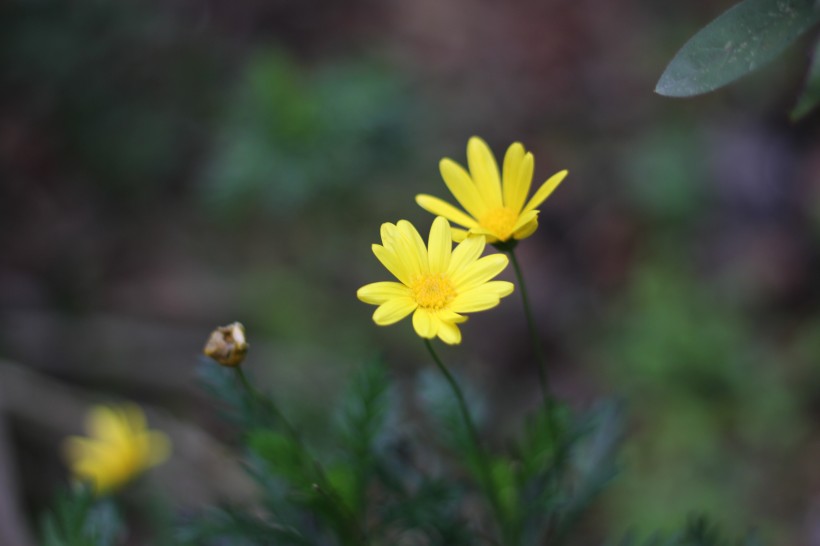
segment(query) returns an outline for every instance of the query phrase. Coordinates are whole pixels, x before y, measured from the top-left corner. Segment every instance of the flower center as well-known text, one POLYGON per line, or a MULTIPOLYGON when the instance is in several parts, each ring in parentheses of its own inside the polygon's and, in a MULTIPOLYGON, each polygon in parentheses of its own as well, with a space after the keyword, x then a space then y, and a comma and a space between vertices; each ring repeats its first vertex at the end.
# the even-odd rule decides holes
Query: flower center
POLYGON ((491 210, 480 219, 480 225, 494 234, 500 241, 506 241, 512 235, 515 224, 518 219, 518 214, 509 208, 505 207, 499 207, 491 210))
POLYGON ((415 278, 410 285, 413 299, 417 302, 420 307, 430 309, 441 309, 445 307, 455 298, 456 294, 455 288, 449 278, 443 274, 439 273, 425 273, 415 278))

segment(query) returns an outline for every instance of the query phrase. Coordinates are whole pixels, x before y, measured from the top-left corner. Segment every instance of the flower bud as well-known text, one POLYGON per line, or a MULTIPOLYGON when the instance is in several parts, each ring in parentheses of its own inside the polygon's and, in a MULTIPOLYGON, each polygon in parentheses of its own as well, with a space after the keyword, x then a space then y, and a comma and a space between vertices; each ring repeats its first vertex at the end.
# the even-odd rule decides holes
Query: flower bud
POLYGON ((239 321, 228 325, 219 327, 212 332, 208 341, 204 348, 204 354, 224 366, 235 367, 240 365, 243 361, 247 353, 249 345, 246 340, 244 327, 239 321))

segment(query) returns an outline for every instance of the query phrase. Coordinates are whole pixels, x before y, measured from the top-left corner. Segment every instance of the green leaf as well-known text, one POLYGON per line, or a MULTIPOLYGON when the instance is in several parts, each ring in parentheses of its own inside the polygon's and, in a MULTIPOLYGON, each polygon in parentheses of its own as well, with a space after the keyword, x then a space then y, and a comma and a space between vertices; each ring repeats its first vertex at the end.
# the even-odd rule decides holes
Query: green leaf
POLYGON ((820 39, 815 45, 810 66, 806 78, 805 84, 801 94, 794 108, 790 114, 790 119, 795 122, 808 114, 820 103, 820 39))
POLYGON ((686 97, 698 95, 720 88, 757 69, 777 56, 803 33, 820 20, 820 13, 813 0, 745 0, 731 8, 698 32, 681 49, 672 60, 658 82, 655 92, 661 95, 673 97, 686 97))
POLYGON ((364 366, 356 375, 344 399, 340 413, 341 417, 338 425, 340 429, 342 443, 345 449, 349 466, 349 474, 352 479, 349 504, 356 511, 361 511, 365 508, 368 484, 376 470, 379 440, 385 431, 385 424, 391 404, 390 385, 383 365, 376 361, 364 366))
POLYGON ((286 479, 288 483, 296 487, 308 490, 315 481, 315 468, 309 456, 295 440, 288 435, 277 431, 266 429, 257 429, 250 432, 248 436, 248 444, 252 451, 258 455, 267 465, 267 469, 274 474, 286 479))

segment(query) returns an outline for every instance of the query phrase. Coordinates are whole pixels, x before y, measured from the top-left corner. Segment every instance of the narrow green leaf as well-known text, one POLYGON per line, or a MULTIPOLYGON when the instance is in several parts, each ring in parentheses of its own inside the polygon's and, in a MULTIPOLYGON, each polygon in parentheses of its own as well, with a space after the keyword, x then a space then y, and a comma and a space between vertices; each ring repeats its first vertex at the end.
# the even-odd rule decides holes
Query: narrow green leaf
POLYGON ((661 95, 673 97, 687 97, 702 94, 719 88, 757 69, 777 56, 796 39, 820 20, 820 12, 814 0, 746 0, 735 5, 697 33, 685 44, 672 60, 658 82, 655 92, 661 95))
POLYGON ((811 63, 808 71, 803 89, 790 115, 791 121, 797 121, 812 111, 820 102, 820 39, 814 46, 811 63))

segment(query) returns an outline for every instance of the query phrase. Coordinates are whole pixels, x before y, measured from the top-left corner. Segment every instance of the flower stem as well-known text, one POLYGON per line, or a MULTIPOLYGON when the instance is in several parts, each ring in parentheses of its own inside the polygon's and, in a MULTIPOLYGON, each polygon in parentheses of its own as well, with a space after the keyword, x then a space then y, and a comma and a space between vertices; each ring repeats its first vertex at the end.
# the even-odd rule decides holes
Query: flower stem
POLYGON ((263 396, 251 385, 240 366, 235 367, 236 374, 244 388, 248 393, 252 400, 254 405, 263 406, 271 412, 282 425, 293 439, 302 447, 301 438, 297 431, 285 417, 283 413, 278 408, 272 399, 263 396))
POLYGON ((321 464, 311 456, 298 431, 285 417, 271 398, 262 395, 249 382, 241 367, 235 367, 237 378, 250 397, 255 407, 262 406, 273 414, 283 427, 301 452, 311 459, 312 465, 308 466, 316 481, 313 485, 313 490, 325 498, 335 506, 350 528, 349 532, 345 533, 351 535, 342 537, 344 541, 349 540, 353 544, 370 544, 364 526, 339 497, 329 480, 321 464))
POLYGON ((424 339, 425 344, 431 356, 447 381, 457 400, 459 408, 473 444, 484 488, 496 517, 502 535, 509 536, 508 527, 505 516, 491 472, 486 454, 482 447, 478 433, 470 414, 463 393, 456 380, 442 361, 434 349, 429 339, 424 339))
POLYGON ((509 254, 518 283, 521 295, 529 332, 532 342, 534 354, 538 365, 539 378, 544 409, 552 437, 553 441, 557 441, 557 431, 553 415, 553 402, 549 384, 546 361, 539 338, 529 299, 526 285, 521 268, 513 248, 511 247, 505 251, 509 254))

